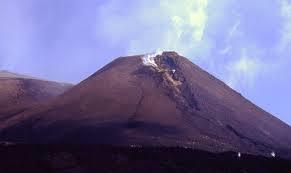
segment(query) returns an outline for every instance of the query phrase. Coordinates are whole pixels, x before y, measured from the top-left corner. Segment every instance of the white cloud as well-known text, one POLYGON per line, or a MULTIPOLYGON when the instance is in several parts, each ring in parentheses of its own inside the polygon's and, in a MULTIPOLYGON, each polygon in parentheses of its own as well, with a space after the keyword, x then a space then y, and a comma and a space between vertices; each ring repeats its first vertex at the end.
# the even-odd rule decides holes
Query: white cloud
POLYGON ((224 55, 229 53, 231 51, 232 47, 229 45, 227 46, 223 49, 219 51, 219 55, 220 54, 224 55))
POLYGON ((225 54, 231 53, 231 52, 233 48, 233 46, 231 44, 232 39, 236 38, 234 37, 242 36, 242 34, 240 30, 239 31, 240 22, 238 19, 229 30, 228 32, 225 40, 226 44, 225 48, 222 49, 217 52, 222 55, 227 55, 225 54))
POLYGON ((208 18, 207 13, 208 0, 188 0, 180 1, 166 0, 162 0, 160 1, 161 9, 166 12, 166 16, 170 19, 171 19, 171 23, 173 26, 176 32, 177 37, 180 38, 183 33, 187 27, 188 28, 191 29, 191 38, 194 42, 198 42, 202 40, 203 38, 206 23, 208 18))
POLYGON ((239 88, 252 87, 257 77, 265 70, 266 66, 259 58, 254 56, 250 56, 246 51, 247 50, 242 50, 241 54, 239 58, 233 62, 230 63, 227 67, 227 84, 232 87, 235 88, 239 88))
POLYGON ((209 38, 205 36, 205 30, 207 26, 208 18, 208 6, 211 0, 161 0, 158 2, 151 0, 147 1, 139 1, 135 3, 134 7, 130 7, 126 10, 118 8, 121 5, 116 1, 112 1, 105 4, 105 5, 98 9, 98 19, 103 20, 101 23, 98 23, 98 35, 108 40, 112 45, 125 44, 124 46, 126 50, 125 54, 138 54, 152 52, 159 48, 162 50, 171 50, 176 51, 185 56, 196 56, 205 57, 204 55, 209 53, 212 46, 212 42, 209 38), (128 41, 126 43, 122 43, 123 39, 128 41))
POLYGON ((278 48, 279 52, 281 53, 287 49, 291 42, 291 3, 290 3, 286 0, 281 0, 281 15, 283 19, 283 27, 281 33, 281 39, 278 48))
POLYGON ((228 36, 226 40, 228 41, 234 37, 235 35, 239 33, 239 31, 240 21, 238 21, 240 20, 236 21, 234 25, 230 28, 230 30, 228 34, 228 36))

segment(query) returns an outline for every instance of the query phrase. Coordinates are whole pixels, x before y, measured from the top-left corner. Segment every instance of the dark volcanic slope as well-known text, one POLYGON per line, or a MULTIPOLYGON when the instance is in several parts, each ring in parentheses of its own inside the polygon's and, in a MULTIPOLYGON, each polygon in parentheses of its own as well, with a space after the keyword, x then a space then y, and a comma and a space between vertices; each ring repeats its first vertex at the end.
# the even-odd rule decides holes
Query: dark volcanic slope
POLYGON ((72 87, 72 85, 42 80, 27 76, 17 74, 6 71, 0 71, 0 120, 2 121, 3 119, 11 116, 25 110, 28 107, 35 103, 37 103, 51 99, 63 93, 67 90, 72 87))
POLYGON ((165 52, 161 55, 154 58, 157 66, 145 66, 142 61, 142 56, 123 57, 117 59, 100 70, 59 98, 54 103, 21 113, 2 124, 1 138, 7 140, 32 143, 51 143, 56 142, 91 143, 132 144, 155 145, 175 145, 191 147, 212 151, 239 151, 247 153, 268 155, 274 150, 281 156, 289 156, 291 149, 291 131, 290 127, 245 99, 226 85, 184 58, 173 52, 165 52))
POLYGON ((291 173, 291 161, 277 158, 268 158, 260 156, 244 155, 239 159, 236 153, 226 152, 228 153, 213 153, 182 148, 152 147, 137 148, 127 147, 118 147, 94 145, 79 145, 75 146, 67 145, 27 145, 5 146, 0 146, 0 172, 3 173, 88 173, 291 173))

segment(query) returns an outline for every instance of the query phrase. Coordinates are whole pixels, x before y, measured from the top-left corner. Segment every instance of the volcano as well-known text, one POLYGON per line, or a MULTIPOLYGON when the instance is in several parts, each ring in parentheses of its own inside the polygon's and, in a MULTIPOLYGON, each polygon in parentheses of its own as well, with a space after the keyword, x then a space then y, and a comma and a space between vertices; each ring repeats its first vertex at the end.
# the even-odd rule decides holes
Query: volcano
POLYGON ((34 107, 19 113, 0 124, 1 129, 0 139, 3 140, 24 143, 39 143, 43 144, 62 143, 130 145, 139 146, 176 146, 199 149, 214 152, 234 151, 238 152, 270 156, 271 151, 282 157, 291 157, 291 127, 255 105, 222 82, 185 58, 174 52, 163 52, 162 54, 121 57, 110 63, 85 80, 54 100, 43 105, 34 107))
POLYGON ((60 83, 43 80, 28 76, 14 73, 7 71, 0 71, 0 121, 16 114, 25 110, 32 105, 38 103, 47 101, 63 93, 67 90, 73 86, 70 84, 60 83))

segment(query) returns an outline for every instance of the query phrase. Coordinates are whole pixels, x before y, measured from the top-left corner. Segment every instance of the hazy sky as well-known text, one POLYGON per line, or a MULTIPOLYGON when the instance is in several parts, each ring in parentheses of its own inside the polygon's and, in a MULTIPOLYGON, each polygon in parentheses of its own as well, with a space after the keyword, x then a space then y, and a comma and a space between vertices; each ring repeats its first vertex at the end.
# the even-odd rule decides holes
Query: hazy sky
POLYGON ((157 50, 173 50, 187 57, 238 91, 255 103, 291 125, 291 1, 285 0, 142 0, 7 0, 0 0, 0 69, 4 69, 58 81, 64 81, 77 83, 88 76, 113 59, 119 56, 153 52, 157 50))

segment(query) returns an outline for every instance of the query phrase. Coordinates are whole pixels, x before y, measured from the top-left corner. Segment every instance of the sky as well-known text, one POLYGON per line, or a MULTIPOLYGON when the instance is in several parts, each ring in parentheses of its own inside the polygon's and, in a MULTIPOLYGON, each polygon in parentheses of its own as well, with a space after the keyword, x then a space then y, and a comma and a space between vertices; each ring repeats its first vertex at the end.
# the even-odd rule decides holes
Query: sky
POLYGON ((122 56, 155 52, 159 50, 175 51, 188 58, 194 63, 200 66, 239 92, 254 103, 276 116, 285 122, 291 125, 291 67, 291 0, 161 0, 40 0, 0 0, 0 69, 26 74, 47 79, 66 82, 77 83, 84 79, 117 57, 122 56))

